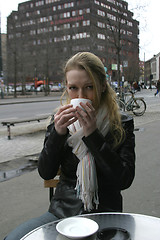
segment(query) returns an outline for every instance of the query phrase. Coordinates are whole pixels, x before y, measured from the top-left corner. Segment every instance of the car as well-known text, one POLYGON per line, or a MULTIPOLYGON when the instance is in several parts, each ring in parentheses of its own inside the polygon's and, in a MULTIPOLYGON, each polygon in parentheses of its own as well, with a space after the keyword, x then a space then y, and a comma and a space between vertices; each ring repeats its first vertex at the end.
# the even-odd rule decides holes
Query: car
POLYGON ((52 85, 50 88, 50 91, 54 92, 58 92, 62 91, 62 88, 56 85, 52 85))

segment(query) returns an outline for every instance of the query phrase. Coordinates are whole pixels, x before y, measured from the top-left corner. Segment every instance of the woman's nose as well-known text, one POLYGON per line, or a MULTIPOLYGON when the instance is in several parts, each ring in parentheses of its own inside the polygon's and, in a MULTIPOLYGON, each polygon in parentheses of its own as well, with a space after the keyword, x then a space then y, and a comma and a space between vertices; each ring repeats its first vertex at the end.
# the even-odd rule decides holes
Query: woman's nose
POLYGON ((80 89, 78 92, 78 98, 85 98, 86 97, 84 92, 83 89, 80 89))

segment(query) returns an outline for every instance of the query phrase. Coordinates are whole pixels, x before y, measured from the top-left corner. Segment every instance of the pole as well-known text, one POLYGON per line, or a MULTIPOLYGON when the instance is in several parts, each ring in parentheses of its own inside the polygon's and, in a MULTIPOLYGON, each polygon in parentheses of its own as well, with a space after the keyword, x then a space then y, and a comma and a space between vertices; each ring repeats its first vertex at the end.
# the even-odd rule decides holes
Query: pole
POLYGON ((145 69, 145 51, 144 53, 144 87, 147 85, 146 82, 145 69))

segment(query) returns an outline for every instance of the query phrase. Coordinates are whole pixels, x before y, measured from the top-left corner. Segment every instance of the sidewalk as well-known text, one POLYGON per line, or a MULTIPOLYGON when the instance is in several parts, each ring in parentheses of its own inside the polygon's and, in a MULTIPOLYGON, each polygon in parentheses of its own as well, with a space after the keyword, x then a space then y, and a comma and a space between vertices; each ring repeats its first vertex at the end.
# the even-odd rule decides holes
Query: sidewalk
POLYGON ((53 101, 57 100, 57 96, 59 98, 62 94, 62 92, 52 92, 47 96, 45 96, 43 92, 38 93, 37 95, 34 93, 30 95, 18 95, 17 98, 15 98, 12 96, 5 96, 4 99, 0 99, 0 105, 12 104, 32 102, 36 102, 39 101, 37 102, 46 101, 53 101))

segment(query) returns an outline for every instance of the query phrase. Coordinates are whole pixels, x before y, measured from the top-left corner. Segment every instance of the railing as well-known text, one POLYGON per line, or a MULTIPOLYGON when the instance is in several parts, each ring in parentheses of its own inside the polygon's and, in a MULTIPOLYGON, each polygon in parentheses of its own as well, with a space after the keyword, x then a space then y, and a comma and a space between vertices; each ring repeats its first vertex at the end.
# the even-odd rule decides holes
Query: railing
POLYGON ((50 116, 46 115, 48 116, 44 115, 46 116, 32 118, 28 118, 16 120, 3 121, 0 123, 4 126, 7 126, 8 138, 10 141, 11 137, 11 131, 10 127, 13 126, 17 125, 16 124, 28 122, 38 121, 39 122, 42 120, 44 120, 48 118, 50 116))

